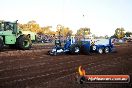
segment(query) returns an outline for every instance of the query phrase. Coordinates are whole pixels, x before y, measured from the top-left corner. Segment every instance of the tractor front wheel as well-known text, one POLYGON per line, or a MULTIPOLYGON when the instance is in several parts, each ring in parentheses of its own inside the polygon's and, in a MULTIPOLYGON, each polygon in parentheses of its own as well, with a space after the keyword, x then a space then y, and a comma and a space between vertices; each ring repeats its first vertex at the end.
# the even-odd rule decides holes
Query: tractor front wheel
POLYGON ((25 35, 21 36, 17 39, 17 47, 20 49, 25 50, 29 50, 31 47, 31 39, 27 36, 23 36, 25 35))

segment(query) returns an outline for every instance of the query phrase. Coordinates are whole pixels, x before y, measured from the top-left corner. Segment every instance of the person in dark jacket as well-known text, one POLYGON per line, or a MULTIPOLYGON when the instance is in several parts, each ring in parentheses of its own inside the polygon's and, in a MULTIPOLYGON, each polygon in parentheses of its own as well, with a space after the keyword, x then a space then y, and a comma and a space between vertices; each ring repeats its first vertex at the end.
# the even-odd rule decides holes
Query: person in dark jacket
POLYGON ((57 46, 61 47, 61 41, 60 40, 56 38, 55 41, 55 46, 57 46))

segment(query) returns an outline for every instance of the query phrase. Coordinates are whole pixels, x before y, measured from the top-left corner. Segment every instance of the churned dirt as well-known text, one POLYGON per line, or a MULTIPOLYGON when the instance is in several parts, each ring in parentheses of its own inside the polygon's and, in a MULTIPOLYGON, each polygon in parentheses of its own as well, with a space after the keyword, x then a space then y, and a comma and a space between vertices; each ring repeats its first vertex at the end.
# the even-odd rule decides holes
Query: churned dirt
POLYGON ((104 84, 100 83, 96 84, 78 84, 76 80, 76 76, 78 73, 78 68, 81 64, 86 71, 86 74, 95 75, 93 74, 102 75, 130 75, 130 76, 132 80, 132 44, 124 44, 116 46, 117 49, 117 53, 102 54, 102 55, 95 53, 93 53, 89 55, 69 55, 51 56, 47 55, 47 52, 52 46, 47 45, 43 46, 35 46, 30 50, 23 51, 21 50, 6 50, 2 52, 0 52, 0 88, 132 88, 132 86, 131 82, 129 83, 115 84, 104 84))

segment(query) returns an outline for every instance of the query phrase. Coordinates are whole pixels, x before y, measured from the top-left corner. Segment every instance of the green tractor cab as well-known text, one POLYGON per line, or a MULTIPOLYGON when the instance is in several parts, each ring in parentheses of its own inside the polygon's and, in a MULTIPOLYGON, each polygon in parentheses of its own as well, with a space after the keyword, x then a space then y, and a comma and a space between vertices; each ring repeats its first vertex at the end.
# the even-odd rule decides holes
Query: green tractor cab
POLYGON ((30 49, 32 44, 30 36, 30 34, 23 34, 22 32, 18 27, 17 21, 13 22, 5 21, 1 21, 0 24, 0 50, 2 50, 5 44, 6 45, 7 45, 12 48, 12 47, 15 48, 19 49, 24 50, 30 49))

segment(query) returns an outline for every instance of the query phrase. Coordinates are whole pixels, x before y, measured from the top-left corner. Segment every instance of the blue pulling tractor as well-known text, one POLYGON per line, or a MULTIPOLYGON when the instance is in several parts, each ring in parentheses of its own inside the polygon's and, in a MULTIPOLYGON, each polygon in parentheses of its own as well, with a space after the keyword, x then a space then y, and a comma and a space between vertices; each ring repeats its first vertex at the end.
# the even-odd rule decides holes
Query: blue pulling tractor
POLYGON ((83 54, 87 54, 95 52, 101 54, 106 53, 115 52, 115 49, 112 43, 111 39, 85 39, 85 40, 83 39, 79 41, 76 41, 74 37, 70 37, 72 38, 67 39, 66 43, 65 43, 63 48, 59 42, 59 39, 58 42, 57 40, 58 44, 56 43, 52 50, 50 51, 49 52, 50 55, 54 55, 67 54, 78 54, 82 53, 83 54))

